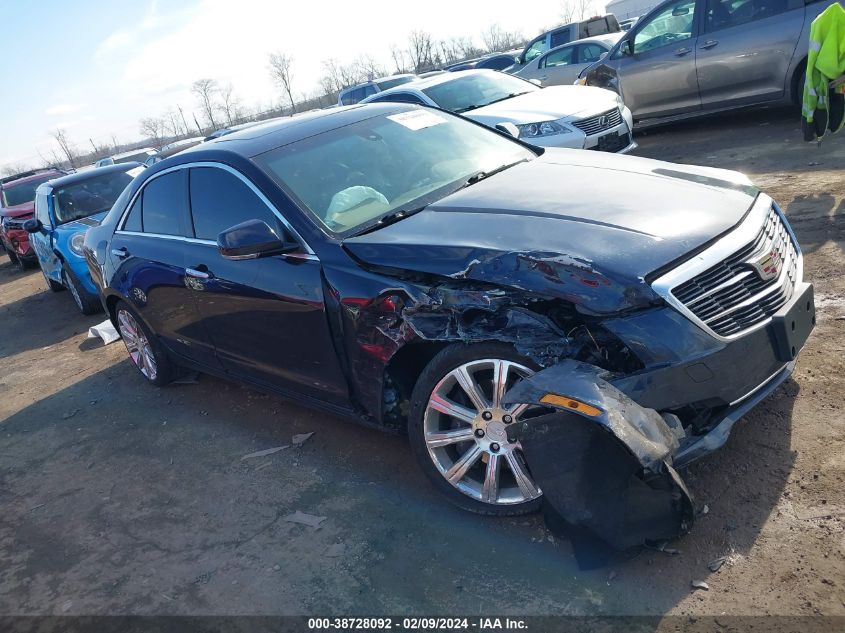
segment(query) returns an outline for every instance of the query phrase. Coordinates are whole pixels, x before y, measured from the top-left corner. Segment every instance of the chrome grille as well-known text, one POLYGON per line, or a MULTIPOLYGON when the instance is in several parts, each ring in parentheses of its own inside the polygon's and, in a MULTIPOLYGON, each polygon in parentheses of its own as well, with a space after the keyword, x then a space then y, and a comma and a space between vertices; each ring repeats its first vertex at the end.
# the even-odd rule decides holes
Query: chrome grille
POLYGON ((622 120, 622 116, 619 109, 616 108, 592 117, 573 122, 571 124, 584 132, 587 136, 591 136, 602 131, 618 126, 622 120))
POLYGON ((670 293, 711 330, 722 337, 735 336, 768 319, 788 302, 799 279, 799 250, 778 210, 773 205, 767 214, 764 225, 754 240, 723 260, 687 281, 672 288, 670 293))

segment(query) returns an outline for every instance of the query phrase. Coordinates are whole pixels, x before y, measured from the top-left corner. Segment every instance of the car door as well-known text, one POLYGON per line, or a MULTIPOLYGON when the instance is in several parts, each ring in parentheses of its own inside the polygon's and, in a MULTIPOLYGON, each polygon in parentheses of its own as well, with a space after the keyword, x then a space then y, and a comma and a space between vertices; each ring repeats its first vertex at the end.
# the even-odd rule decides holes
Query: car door
POLYGON ((706 8, 702 22, 702 33, 698 39, 696 54, 697 75, 702 104, 705 109, 780 99, 788 88, 787 77, 803 24, 804 5, 802 0, 705 0, 706 8))
POLYGON ((54 226, 49 209, 50 190, 36 193, 35 202, 35 218, 41 222, 42 228, 41 232, 30 234, 29 238, 38 258, 41 269, 46 276, 56 282, 61 282, 61 262, 53 251, 53 236, 54 226))
POLYGON ((232 375, 343 406, 348 404, 347 386, 330 334, 325 307, 320 261, 303 246, 302 252, 259 259, 233 260, 224 258, 218 250, 216 239, 220 232, 244 221, 257 219, 265 222, 281 236, 287 234, 289 240, 296 239, 281 216, 255 186, 239 172, 223 166, 203 166, 190 169, 190 199, 195 239, 187 245, 188 274, 193 275, 192 294, 204 326, 210 337, 223 368, 232 375))
POLYGON ((614 51, 614 57, 620 92, 625 102, 637 119, 674 115, 699 110, 701 106, 696 70, 695 52, 696 32, 698 25, 698 12, 696 0, 677 0, 667 4, 639 22, 619 48, 614 51))
POLYGON ((120 292, 134 307, 151 330, 168 349, 197 363, 216 369, 220 368, 207 334, 202 328, 187 280, 184 259, 188 224, 187 195, 187 170, 176 168, 155 175, 144 184, 122 220, 111 241, 109 255, 116 271, 114 276, 120 292))
POLYGON ((580 70, 576 71, 571 70, 577 65, 576 47, 572 45, 552 50, 543 56, 538 62, 538 67, 535 75, 529 77, 521 72, 520 77, 528 79, 534 78, 540 81, 544 86, 572 84, 577 77, 580 70))

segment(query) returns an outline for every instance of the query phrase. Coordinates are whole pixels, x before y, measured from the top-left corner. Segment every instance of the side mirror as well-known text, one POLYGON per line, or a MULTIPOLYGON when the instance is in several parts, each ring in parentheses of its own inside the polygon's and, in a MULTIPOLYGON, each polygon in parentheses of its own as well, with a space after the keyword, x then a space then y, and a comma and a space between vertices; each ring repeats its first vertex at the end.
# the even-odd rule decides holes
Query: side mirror
POLYGON ((510 122, 502 122, 495 125, 496 129, 509 135, 515 138, 519 138, 519 128, 514 124, 510 122))
POLYGON ((240 260, 253 259, 292 252, 300 249, 299 244, 292 242, 284 242, 268 224, 261 220, 253 219, 229 228, 219 234, 217 241, 219 251, 224 258, 232 260, 240 260))
POLYGON ((629 38, 622 42, 620 50, 624 56, 633 56, 634 49, 633 48, 633 38, 629 38))
POLYGON ((531 83, 537 86, 542 87, 542 83, 539 79, 533 78, 529 79, 528 81, 531 83))
POLYGON ((39 220, 34 218, 30 218, 23 223, 23 228, 28 234, 41 233, 44 229, 42 222, 39 220))

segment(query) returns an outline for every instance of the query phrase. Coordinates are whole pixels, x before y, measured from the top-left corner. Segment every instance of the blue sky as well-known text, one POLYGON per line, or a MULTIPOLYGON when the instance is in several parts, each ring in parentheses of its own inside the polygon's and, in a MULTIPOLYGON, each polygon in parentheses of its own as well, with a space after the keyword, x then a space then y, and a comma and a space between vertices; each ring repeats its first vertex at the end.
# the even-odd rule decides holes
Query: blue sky
POLYGON ((269 106, 281 99, 267 72, 267 56, 277 50, 294 57, 294 84, 297 94, 314 91, 324 59, 335 58, 345 63, 365 54, 389 66, 391 45, 404 46, 412 29, 426 30, 436 37, 471 36, 480 44, 479 33, 493 23, 532 36, 546 26, 559 23, 563 0, 535 0, 526 7, 509 0, 430 0, 420 3, 385 0, 323 0, 319 2, 284 2, 280 0, 142 0, 128 1, 84 0, 7 0, 3 6, 0 40, 0 114, 2 141, 0 148, 0 166, 19 162, 37 167, 55 146, 49 132, 62 127, 76 146, 90 148, 89 138, 97 143, 109 141, 114 134, 121 143, 140 138, 138 121, 144 116, 157 116, 179 104, 189 119, 198 106, 189 91, 192 81, 206 76, 231 85, 243 104, 269 106))

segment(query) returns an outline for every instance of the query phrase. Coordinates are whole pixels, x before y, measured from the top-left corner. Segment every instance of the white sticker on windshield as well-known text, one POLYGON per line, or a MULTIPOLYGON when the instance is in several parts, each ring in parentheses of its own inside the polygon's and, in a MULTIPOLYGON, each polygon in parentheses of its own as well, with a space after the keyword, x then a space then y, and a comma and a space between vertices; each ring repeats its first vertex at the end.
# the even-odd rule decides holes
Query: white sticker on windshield
POLYGON ((388 116, 387 118, 402 125, 407 128, 415 131, 446 122, 446 119, 432 112, 425 110, 413 110, 415 111, 405 112, 388 116))

